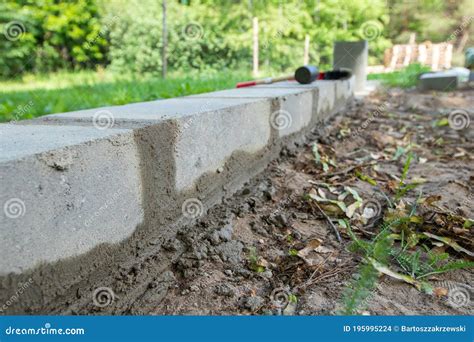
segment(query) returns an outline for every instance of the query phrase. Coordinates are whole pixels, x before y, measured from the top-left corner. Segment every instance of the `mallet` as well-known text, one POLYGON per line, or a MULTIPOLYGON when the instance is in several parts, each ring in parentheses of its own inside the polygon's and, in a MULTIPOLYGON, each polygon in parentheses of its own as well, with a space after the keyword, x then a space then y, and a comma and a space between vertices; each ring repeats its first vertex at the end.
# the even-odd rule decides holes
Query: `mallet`
POLYGON ((274 77, 257 80, 248 81, 242 82, 237 83, 236 88, 248 87, 263 84, 269 84, 282 81, 295 80, 301 84, 308 84, 312 82, 317 79, 318 75, 318 67, 310 65, 306 65, 299 68, 295 71, 294 75, 287 75, 278 77, 274 77))
POLYGON ((295 80, 301 84, 309 84, 316 80, 323 80, 321 79, 329 80, 342 79, 347 78, 351 76, 351 72, 347 69, 343 69, 335 70, 324 72, 319 72, 318 67, 311 65, 306 65, 301 67, 300 67, 295 71, 294 75, 289 75, 271 78, 268 78, 237 83, 236 88, 240 88, 253 86, 263 84, 269 84, 282 81, 288 81, 295 80))
POLYGON ((319 73, 318 78, 318 80, 338 80, 350 78, 352 75, 352 73, 350 69, 342 68, 338 69, 319 73))

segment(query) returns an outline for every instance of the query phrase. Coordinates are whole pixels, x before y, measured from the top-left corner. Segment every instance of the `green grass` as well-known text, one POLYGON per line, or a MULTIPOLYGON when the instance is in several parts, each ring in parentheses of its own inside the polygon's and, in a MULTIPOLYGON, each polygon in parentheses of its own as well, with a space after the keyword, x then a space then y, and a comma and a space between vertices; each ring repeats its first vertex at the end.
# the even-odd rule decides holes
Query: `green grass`
POLYGON ((194 74, 188 76, 176 75, 171 74, 167 79, 155 78, 135 78, 127 76, 113 74, 106 71, 98 72, 84 71, 75 73, 65 72, 43 75, 27 75, 18 80, 0 81, 0 122, 29 119, 48 114, 113 105, 121 105, 135 102, 155 100, 182 96, 230 88, 234 88, 237 82, 251 78, 249 73, 236 71, 223 71, 204 75, 194 74))
POLYGON ((391 87, 409 88, 417 85, 418 76, 422 73, 430 71, 430 67, 424 66, 416 63, 410 65, 399 71, 389 73, 373 74, 369 74, 368 77, 369 80, 379 80, 385 85, 391 87))
MULTIPOLYGON (((181 73, 170 74, 166 80, 161 78, 140 78, 123 75, 119 75, 103 70, 96 71, 61 72, 39 75, 25 75, 21 79, 0 81, 0 122, 7 122, 13 120, 23 120, 49 114, 114 105, 121 105, 135 102, 148 101, 182 96, 224 89, 233 88, 237 82, 252 78, 249 72, 223 70, 218 72, 214 70, 201 75, 195 72, 185 76, 181 73)), ((416 85, 417 76, 428 69, 417 64, 413 64, 400 71, 391 73, 369 75, 369 79, 380 79, 386 85, 406 88, 416 85)), ((271 71, 264 71, 262 77, 271 75, 271 71)))
POLYGON ((417 214, 418 205, 422 195, 420 190, 418 200, 411 204, 406 200, 407 208, 411 207, 408 215, 405 211, 393 208, 393 203, 398 203, 408 190, 405 190, 415 184, 406 182, 413 156, 410 152, 406 158, 398 187, 394 196, 393 200, 389 200, 391 209, 384 216, 377 235, 368 241, 356 236, 347 220, 340 220, 340 224, 346 229, 352 241, 349 249, 362 255, 362 260, 357 275, 348 285, 343 293, 343 308, 340 313, 346 315, 352 315, 360 313, 366 306, 376 286, 380 272, 413 285, 419 290, 433 295, 434 288, 428 281, 428 277, 460 269, 474 268, 474 262, 460 259, 451 259, 447 252, 440 253, 425 235, 419 233, 425 222, 417 214))

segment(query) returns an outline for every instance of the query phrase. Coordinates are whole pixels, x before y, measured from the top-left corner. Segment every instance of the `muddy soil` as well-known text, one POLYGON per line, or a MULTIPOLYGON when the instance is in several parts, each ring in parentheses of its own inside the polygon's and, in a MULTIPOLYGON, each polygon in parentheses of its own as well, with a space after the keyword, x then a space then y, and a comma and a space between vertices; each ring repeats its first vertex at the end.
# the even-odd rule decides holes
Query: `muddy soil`
MULTIPOLYGON (((323 130, 317 128, 308 138, 307 143, 285 149, 278 160, 273 161, 264 172, 249 182, 237 194, 211 209, 193 225, 182 228, 181 232, 163 247, 171 253, 181 249, 185 251, 174 263, 172 269, 148 288, 144 295, 123 313, 165 315, 227 315, 244 314, 267 315, 334 315, 343 309, 343 293, 348 284, 359 276, 358 269, 362 259, 359 254, 349 251, 351 240, 346 229, 337 223, 341 214, 320 203, 319 208, 306 195, 331 196, 349 187, 357 192, 365 204, 355 210, 350 220, 354 232, 362 239, 371 239, 377 232, 381 218, 389 211, 387 197, 393 198, 394 189, 400 180, 409 151, 415 153, 407 174, 407 181, 417 181, 420 185, 403 195, 398 207, 429 196, 439 196, 437 204, 442 213, 451 212, 466 218, 474 218, 473 192, 474 170, 474 147, 472 123, 460 127, 447 116, 455 110, 462 110, 463 117, 472 121, 472 113, 466 112, 474 109, 474 94, 472 90, 438 94, 391 89, 354 102, 347 111, 336 116, 323 130), (375 216, 367 215, 366 203, 375 203, 375 216), (320 160, 315 157, 315 142, 320 160), (335 227, 342 238, 338 242, 335 227)), ((374 315, 440 315, 473 314, 473 269, 463 269, 429 277, 430 284, 449 290, 428 294, 405 282, 383 275, 358 313, 374 315), (457 303, 450 290, 462 288, 469 298, 457 303)), ((469 256, 444 244, 431 241, 428 247, 441 249, 457 259, 465 259, 469 256)), ((431 234, 447 235, 446 229, 461 229, 442 223, 436 225, 436 218, 432 218, 431 234)), ((472 231, 467 229, 457 241, 467 250, 473 251, 472 231)))

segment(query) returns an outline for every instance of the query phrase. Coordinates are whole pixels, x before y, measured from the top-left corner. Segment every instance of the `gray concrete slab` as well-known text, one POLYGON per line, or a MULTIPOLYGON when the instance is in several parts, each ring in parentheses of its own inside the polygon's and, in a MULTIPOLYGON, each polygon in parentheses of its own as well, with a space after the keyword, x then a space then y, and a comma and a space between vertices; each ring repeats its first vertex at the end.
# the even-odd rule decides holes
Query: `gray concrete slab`
POLYGON ((230 107, 239 106, 262 101, 262 99, 241 98, 227 99, 213 98, 202 98, 190 96, 184 97, 146 102, 135 103, 121 106, 113 106, 63 113, 48 115, 39 118, 35 121, 41 124, 61 123, 94 125, 100 128, 113 128, 145 126, 172 119, 178 119, 197 114, 222 110, 226 110, 230 107))
MULTIPOLYGON (((193 188, 197 179, 207 172, 214 172, 225 164, 226 160, 235 152, 245 152, 250 153, 263 148, 269 143, 271 127, 270 125, 271 101, 265 97, 247 98, 238 96, 234 98, 225 98, 215 97, 213 92, 208 96, 193 96, 134 104, 123 106, 106 107, 90 110, 50 115, 40 119, 42 123, 69 124, 79 124, 106 130, 111 127, 121 127, 140 128, 157 126, 166 121, 172 122, 174 142, 167 142, 173 144, 176 151, 168 162, 176 166, 176 171, 169 183, 174 183, 177 191, 185 191, 193 188), (102 124, 97 112, 105 118, 102 124)), ((282 134, 288 134, 288 130, 281 129, 282 134)), ((293 129, 297 131, 296 124, 293 129)))
POLYGON ((363 91, 365 88, 365 84, 367 77, 368 53, 368 42, 364 40, 364 41, 347 42, 345 41, 335 42, 333 53, 333 69, 347 68, 350 69, 355 77, 355 91, 363 91))
POLYGON ((209 172, 215 173, 217 169, 224 166, 228 159, 235 153, 247 153, 251 154, 264 149, 270 142, 272 128, 270 124, 271 107, 269 101, 260 101, 237 107, 229 107, 225 110, 213 111, 176 120, 177 125, 174 161, 176 167, 175 186, 177 191, 183 191, 192 189, 199 178, 209 172))
POLYGON ((418 88, 422 90, 429 90, 450 91, 455 90, 458 86, 458 76, 454 74, 446 72, 441 72, 439 73, 427 73, 422 75, 418 81, 418 88))
POLYGON ((85 253, 102 243, 118 243, 129 236, 143 220, 139 161, 132 130, 109 130, 105 132, 92 128, 61 126, 62 127, 0 125, 0 137, 2 149, 0 168, 0 240, 2 244, 0 251, 0 276, 10 273, 21 273, 42 263, 50 263, 85 253))
POLYGON ((74 145, 89 142, 96 140, 115 136, 116 134, 130 132, 127 130, 109 130, 85 129, 82 127, 69 126, 57 127, 44 125, 40 126, 0 124, 0 163, 5 161, 19 159, 24 157, 30 155, 74 145))
POLYGON ((280 82, 275 82, 275 83, 259 85, 252 88, 285 88, 304 89, 314 89, 318 81, 308 84, 301 84, 296 81, 284 81, 280 82))
MULTIPOLYGON (((218 203, 224 191, 233 191, 264 167, 269 160, 276 155, 282 145, 300 138, 300 133, 311 126, 317 118, 327 118, 346 103, 353 93, 353 79, 344 81, 322 81, 309 85, 272 85, 239 90, 235 89, 180 98, 50 115, 38 119, 0 126, 0 206, 0 240, 6 246, 0 250, 0 284, 4 283, 2 276, 12 273, 21 275, 41 264, 48 265, 49 274, 55 277, 55 262, 62 262, 76 256, 89 260, 95 260, 96 252, 103 244, 126 247, 131 254, 146 241, 139 241, 154 234, 161 236, 183 215, 182 205, 185 198, 198 198, 207 204, 218 203), (144 221, 145 227, 137 231, 144 221)), ((50 293, 55 291, 46 280, 37 286, 50 293)), ((93 266, 85 264, 81 278, 93 266)), ((77 280, 68 280, 69 286, 77 280)), ((123 250, 113 249, 120 254, 123 250)))
POLYGON ((279 97, 304 93, 308 91, 309 87, 275 88, 271 90, 267 88, 260 86, 249 87, 232 89, 200 94, 191 96, 189 97, 212 98, 277 98, 279 97))
POLYGON ((355 82, 355 78, 354 76, 346 80, 319 80, 309 84, 299 84, 296 82, 291 81, 279 82, 271 84, 257 86, 263 88, 277 89, 281 88, 302 89, 313 90, 313 121, 317 122, 325 119, 336 110, 337 100, 344 101, 352 97, 354 93, 355 82))
POLYGON ((313 114, 313 101, 316 100, 313 94, 312 88, 308 87, 300 88, 301 87, 294 88, 278 87, 274 88, 266 87, 254 87, 243 88, 226 90, 196 95, 194 97, 207 98, 257 98, 269 100, 277 103, 277 107, 273 106, 270 121, 271 127, 275 129, 280 137, 284 137, 294 133, 308 126, 312 120, 313 114))

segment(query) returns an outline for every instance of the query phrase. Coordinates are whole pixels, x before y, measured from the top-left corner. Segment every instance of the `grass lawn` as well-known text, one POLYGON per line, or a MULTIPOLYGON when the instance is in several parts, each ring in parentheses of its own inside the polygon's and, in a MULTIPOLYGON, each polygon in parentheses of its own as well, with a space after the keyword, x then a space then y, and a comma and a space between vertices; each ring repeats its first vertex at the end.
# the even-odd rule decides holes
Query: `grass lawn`
POLYGON ((140 79, 111 74, 105 71, 99 72, 85 71, 76 73, 68 72, 63 72, 45 75, 28 75, 19 80, 0 81, 0 122, 29 119, 43 115, 111 105, 121 105, 134 102, 147 101, 176 97, 224 89, 233 88, 237 82, 251 78, 250 73, 240 72, 215 72, 204 76, 196 74, 188 77, 170 75, 166 80, 159 78, 155 79, 149 78, 140 79))
MULTIPOLYGON (((134 78, 115 74, 105 71, 82 71, 80 72, 62 72, 44 75, 26 75, 20 80, 14 80, 0 81, 0 122, 29 119, 43 115, 113 105, 121 105, 135 102, 148 101, 182 96, 230 88, 234 88, 236 83, 240 81, 251 79, 250 73, 242 71, 209 72, 205 76, 194 73, 187 77, 171 74, 166 80, 159 78, 134 78)), ((416 85, 418 75, 429 70, 417 64, 413 64, 400 71, 389 73, 368 75, 368 79, 378 79, 388 86, 406 88, 416 85)))
POLYGON ((385 85, 391 87, 409 88, 417 85, 418 77, 421 73, 430 71, 430 68, 419 64, 412 64, 402 69, 391 73, 371 74, 367 75, 369 80, 379 80, 385 85))

